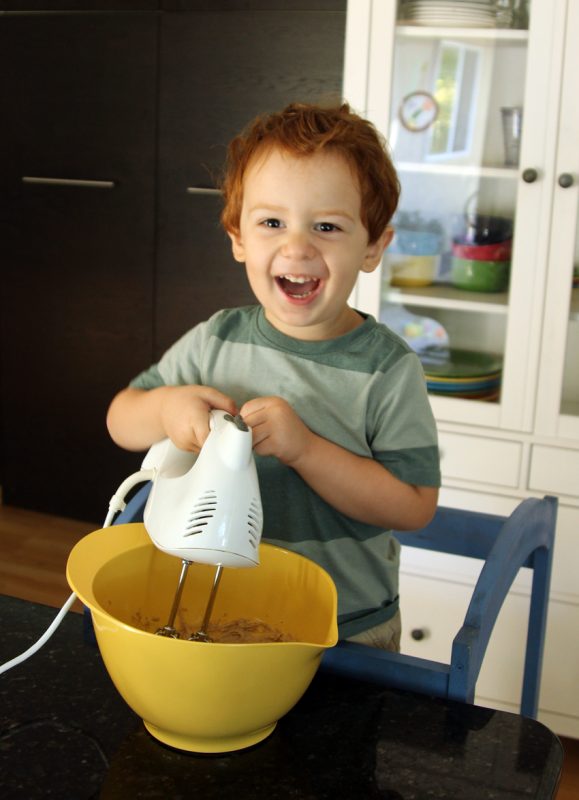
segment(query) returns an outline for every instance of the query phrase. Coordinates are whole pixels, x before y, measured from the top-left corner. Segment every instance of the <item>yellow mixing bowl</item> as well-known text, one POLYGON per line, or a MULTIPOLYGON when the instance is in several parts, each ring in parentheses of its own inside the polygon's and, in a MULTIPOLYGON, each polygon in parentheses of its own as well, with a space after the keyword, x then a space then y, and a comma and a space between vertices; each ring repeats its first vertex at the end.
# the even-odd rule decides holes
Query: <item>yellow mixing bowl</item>
MULTIPOLYGON (((67 563, 67 582, 91 612, 97 640, 107 670, 121 696, 140 717, 151 734, 164 743, 183 750, 208 753, 236 750, 261 741, 273 731, 277 721, 297 703, 313 679, 324 650, 337 644, 337 593, 332 579, 322 568, 300 555, 266 544, 260 544, 260 566, 243 569, 224 569, 211 616, 211 620, 261 619, 272 627, 292 635, 294 641, 244 644, 203 643, 158 636, 140 629, 147 624, 152 632, 168 621, 182 563, 154 547, 141 523, 108 527, 85 536, 72 550, 67 563)), ((180 619, 194 630, 200 627, 214 577, 214 567, 191 564, 180 604, 180 619)))

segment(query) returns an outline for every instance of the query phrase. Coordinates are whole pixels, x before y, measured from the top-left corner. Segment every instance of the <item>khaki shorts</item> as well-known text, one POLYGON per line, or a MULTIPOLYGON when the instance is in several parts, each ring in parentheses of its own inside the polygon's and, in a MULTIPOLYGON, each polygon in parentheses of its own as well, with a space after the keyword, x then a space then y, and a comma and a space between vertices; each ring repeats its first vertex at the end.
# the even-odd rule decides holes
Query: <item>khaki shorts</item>
POLYGON ((354 636, 349 637, 347 641, 355 642, 382 649, 394 652, 400 652, 401 624, 401 617, 399 609, 394 616, 386 622, 362 632, 354 636))

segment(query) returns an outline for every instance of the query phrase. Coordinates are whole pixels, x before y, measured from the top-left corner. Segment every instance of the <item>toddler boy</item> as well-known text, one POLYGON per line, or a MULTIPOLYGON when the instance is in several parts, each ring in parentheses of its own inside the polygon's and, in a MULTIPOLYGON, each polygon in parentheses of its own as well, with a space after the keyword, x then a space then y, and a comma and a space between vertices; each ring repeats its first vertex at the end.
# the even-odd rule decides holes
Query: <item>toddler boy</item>
POLYGON ((166 436, 183 450, 198 450, 206 438, 211 407, 241 414, 252 430, 264 512, 264 540, 294 550, 314 560, 328 571, 337 585, 339 636, 393 650, 399 647, 398 579, 399 547, 390 529, 415 529, 427 524, 435 511, 440 480, 436 429, 418 356, 385 326, 347 305, 358 274, 375 270, 392 236, 390 221, 398 203, 399 183, 385 145, 373 126, 344 105, 332 108, 294 104, 277 113, 257 118, 230 144, 223 185, 224 207, 221 220, 230 238, 235 260, 243 264, 259 305, 222 310, 188 332, 154 364, 113 399, 106 419, 112 439, 129 450, 143 450, 166 436))

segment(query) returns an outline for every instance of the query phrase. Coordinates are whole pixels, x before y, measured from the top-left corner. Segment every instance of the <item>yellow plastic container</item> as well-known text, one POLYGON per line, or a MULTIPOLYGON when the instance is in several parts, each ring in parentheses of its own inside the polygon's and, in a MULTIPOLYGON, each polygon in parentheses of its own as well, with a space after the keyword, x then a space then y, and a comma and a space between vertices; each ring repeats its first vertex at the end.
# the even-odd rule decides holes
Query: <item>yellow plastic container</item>
POLYGON ((439 255, 414 255, 389 253, 386 251, 386 265, 390 270, 390 282, 391 286, 408 287, 423 287, 432 284, 436 277, 441 259, 439 255))
MULTIPOLYGON (((208 753, 237 750, 259 742, 272 732, 278 720, 297 703, 313 679, 325 650, 337 643, 337 593, 332 579, 322 568, 302 556, 264 543, 260 547, 260 565, 249 569, 224 569, 212 614, 212 621, 259 617, 271 626, 292 635, 295 641, 251 644, 206 643, 161 637, 140 629, 147 622, 152 632, 168 621, 182 562, 155 549, 141 523, 108 527, 90 534, 76 544, 67 561, 67 579, 72 589, 91 611, 96 637, 107 670, 121 696, 140 717, 151 734, 164 743, 183 750, 208 753)), ((180 606, 180 617, 195 630, 200 626, 214 576, 214 567, 192 564, 189 571, 180 606)))

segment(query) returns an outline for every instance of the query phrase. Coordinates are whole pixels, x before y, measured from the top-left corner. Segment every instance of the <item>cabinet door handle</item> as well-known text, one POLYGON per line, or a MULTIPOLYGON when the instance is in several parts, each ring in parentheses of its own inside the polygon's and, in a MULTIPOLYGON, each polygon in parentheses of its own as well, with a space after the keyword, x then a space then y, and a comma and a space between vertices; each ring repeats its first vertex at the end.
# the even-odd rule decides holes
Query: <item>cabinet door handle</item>
POLYGON ((429 637, 430 635, 430 630, 425 627, 420 628, 416 628, 412 629, 410 634, 412 639, 416 641, 420 641, 429 637))
POLYGON ((527 183, 532 183, 536 181, 538 177, 538 173, 536 169, 532 168, 528 168, 523 171, 522 176, 523 180, 527 183))
POLYGON ((574 182, 573 174, 568 173, 562 173, 558 178, 558 184, 563 188, 568 188, 572 186, 574 182))
POLYGON ((22 176, 22 183, 27 184, 61 186, 65 186, 82 187, 104 189, 111 189, 115 187, 114 181, 79 179, 58 178, 50 177, 27 176, 22 176))
POLYGON ((192 187, 187 187, 186 191, 188 194, 205 195, 221 195, 221 191, 217 188, 209 187, 194 186, 192 187))

